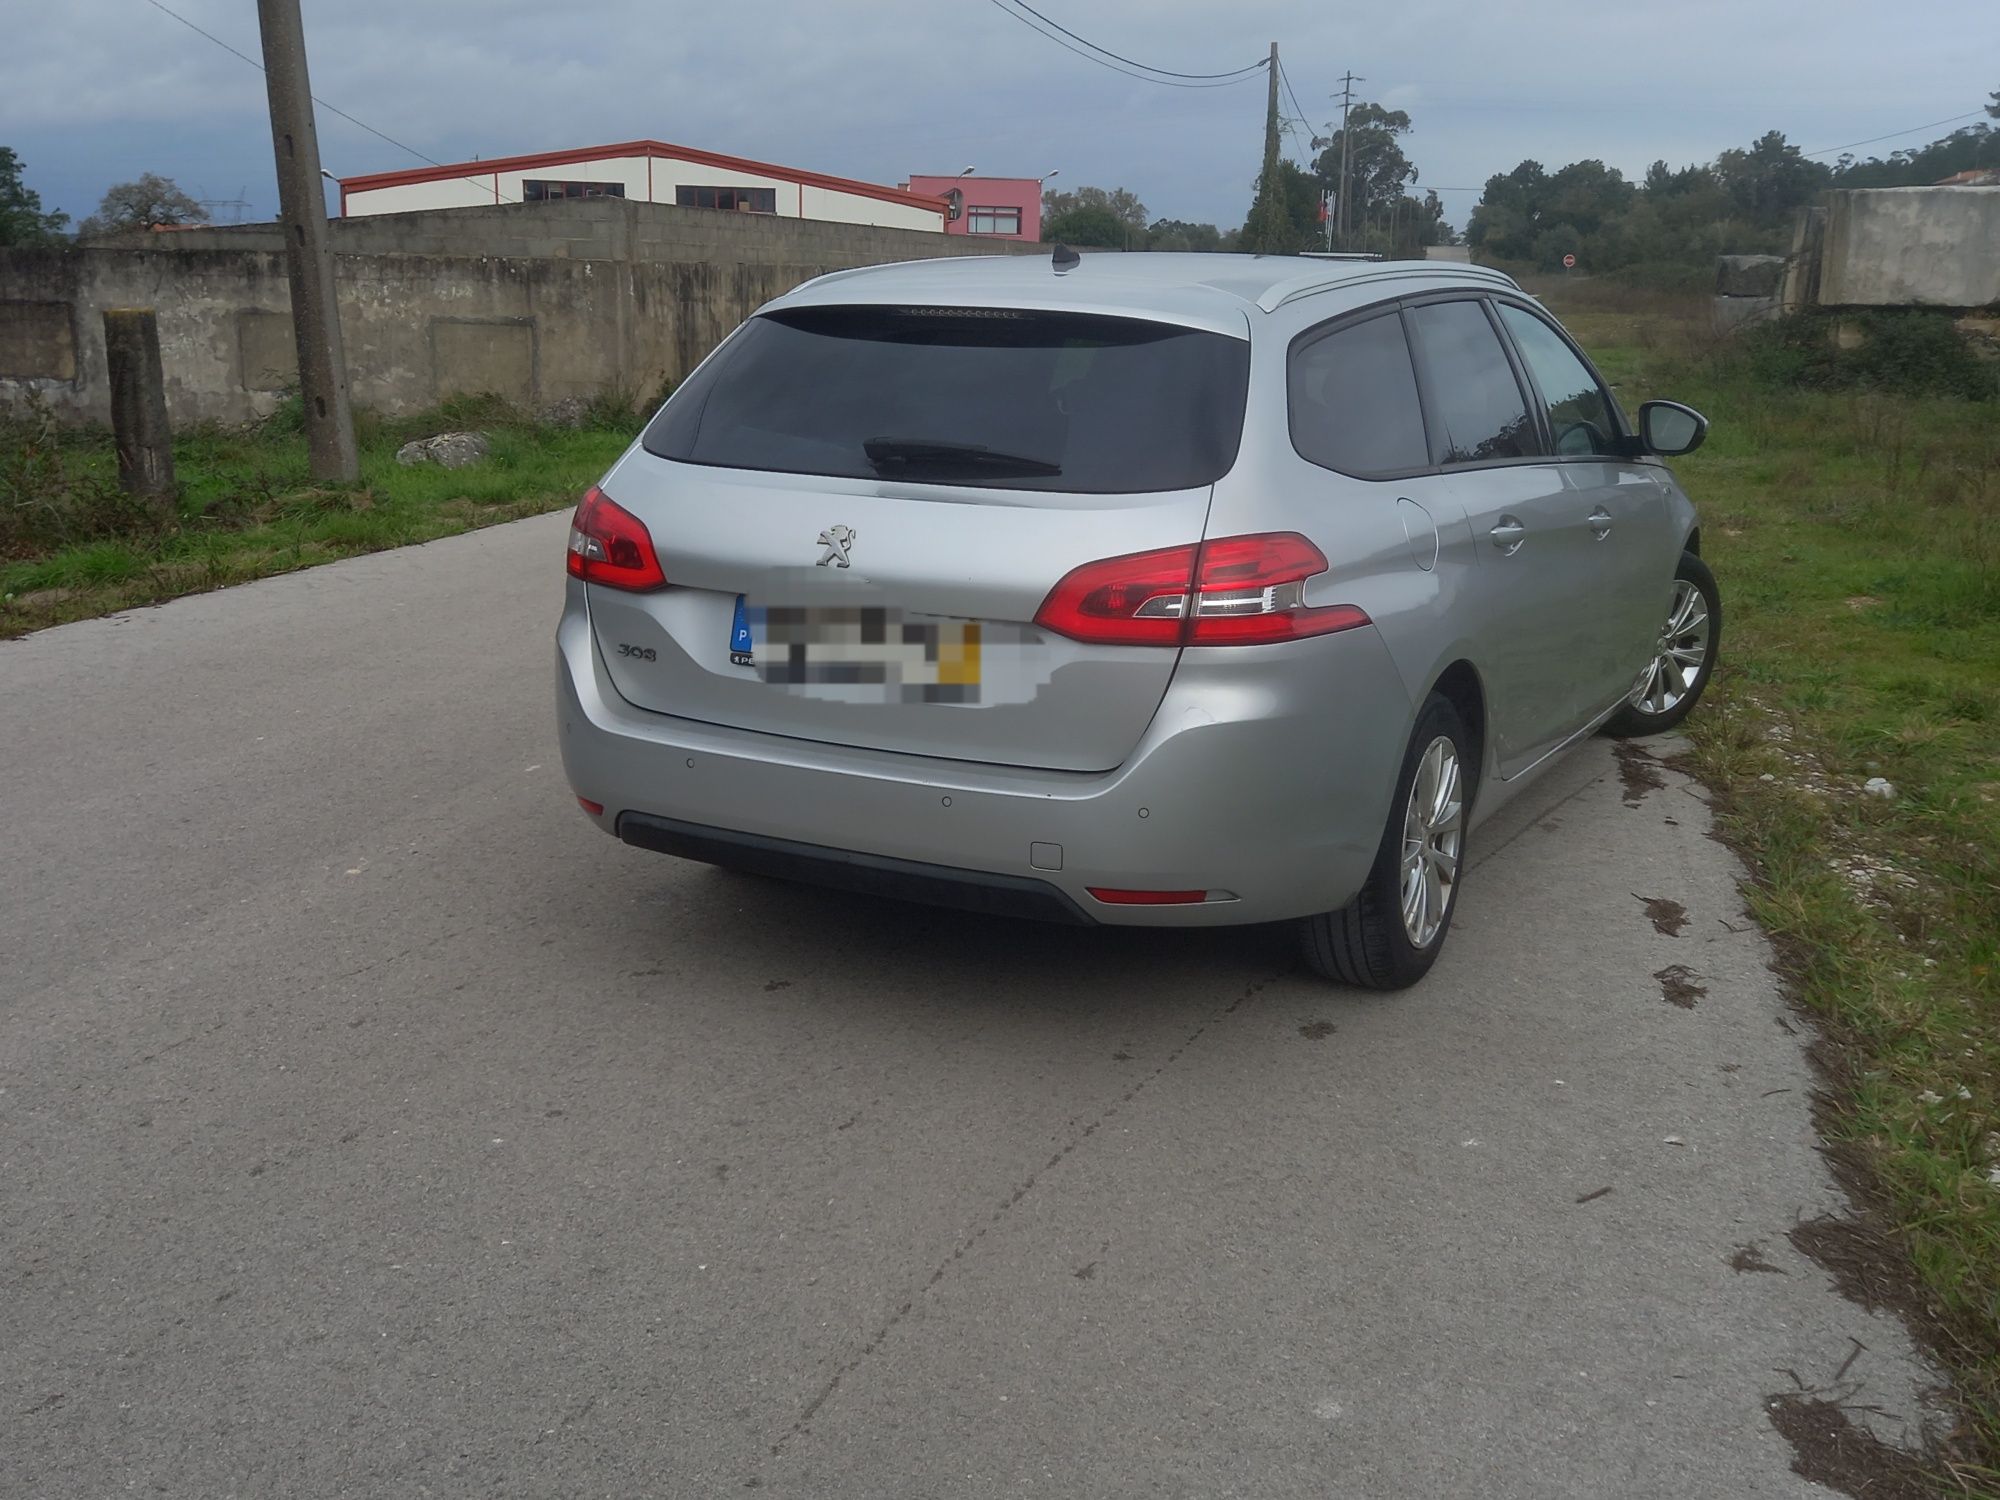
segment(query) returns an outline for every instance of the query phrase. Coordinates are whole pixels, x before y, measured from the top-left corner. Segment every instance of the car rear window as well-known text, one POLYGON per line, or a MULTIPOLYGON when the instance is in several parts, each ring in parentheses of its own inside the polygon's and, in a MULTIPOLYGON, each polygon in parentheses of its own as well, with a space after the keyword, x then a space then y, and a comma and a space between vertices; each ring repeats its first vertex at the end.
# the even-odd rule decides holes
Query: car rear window
POLYGON ((1087 493, 1133 493, 1193 488, 1217 481, 1234 463, 1243 424, 1249 362, 1248 343, 1222 334, 1141 320, 1029 310, 866 306, 788 310, 751 319, 665 406, 643 435, 645 450, 671 460, 752 470, 1087 493))

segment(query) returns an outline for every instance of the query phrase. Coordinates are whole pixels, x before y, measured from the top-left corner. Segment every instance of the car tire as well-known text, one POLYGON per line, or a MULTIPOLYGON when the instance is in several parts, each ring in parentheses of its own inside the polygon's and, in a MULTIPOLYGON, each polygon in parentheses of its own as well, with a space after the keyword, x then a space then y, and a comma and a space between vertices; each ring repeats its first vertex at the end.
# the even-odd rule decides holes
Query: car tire
POLYGON ((1605 725, 1605 732, 1616 737, 1640 737, 1661 733, 1680 723, 1693 709, 1710 682, 1718 655, 1722 624, 1721 600, 1713 573, 1698 555, 1683 551, 1675 576, 1675 588, 1654 659, 1646 665, 1626 702, 1605 725), (1674 693, 1675 671, 1681 673, 1681 691, 1674 693))
POLYGON ((1363 888, 1346 908, 1301 919, 1297 928, 1304 962, 1318 976, 1355 987, 1384 990, 1407 988, 1428 973, 1447 937, 1464 866, 1466 816, 1476 772, 1467 732, 1455 707, 1443 695, 1431 694, 1419 714, 1402 765, 1383 838, 1363 888), (1424 884, 1425 911, 1414 927, 1406 902, 1412 870, 1405 860, 1419 834, 1420 819, 1425 850, 1432 848, 1436 835, 1451 832, 1452 853, 1448 877, 1437 859, 1430 862, 1432 878, 1426 880, 1419 852, 1413 877, 1424 884), (1448 766, 1449 786, 1426 762, 1441 758, 1448 766), (1428 909, 1441 897, 1441 910, 1428 909))

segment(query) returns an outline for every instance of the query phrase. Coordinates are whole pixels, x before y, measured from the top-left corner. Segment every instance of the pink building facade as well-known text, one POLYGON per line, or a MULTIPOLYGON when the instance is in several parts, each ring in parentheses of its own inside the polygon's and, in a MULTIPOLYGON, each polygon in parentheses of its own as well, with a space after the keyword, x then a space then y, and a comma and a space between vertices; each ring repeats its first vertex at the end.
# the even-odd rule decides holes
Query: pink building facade
POLYGON ((974 176, 912 176, 906 186, 912 193, 928 198, 944 198, 959 202, 962 210, 954 217, 948 217, 944 228, 948 234, 1038 242, 1041 228, 1041 182, 1037 179, 974 176))

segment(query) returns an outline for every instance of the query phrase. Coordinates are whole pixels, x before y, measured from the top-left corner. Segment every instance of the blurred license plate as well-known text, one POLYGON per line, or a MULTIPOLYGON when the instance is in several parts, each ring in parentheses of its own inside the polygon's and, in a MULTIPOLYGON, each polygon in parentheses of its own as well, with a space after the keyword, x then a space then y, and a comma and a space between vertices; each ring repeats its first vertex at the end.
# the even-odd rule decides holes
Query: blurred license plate
POLYGON ((872 606, 754 606, 739 598, 732 623, 730 653, 732 663, 754 667, 763 682, 807 694, 855 701, 976 703, 981 679, 981 628, 978 622, 929 616, 908 616, 895 609, 872 606))

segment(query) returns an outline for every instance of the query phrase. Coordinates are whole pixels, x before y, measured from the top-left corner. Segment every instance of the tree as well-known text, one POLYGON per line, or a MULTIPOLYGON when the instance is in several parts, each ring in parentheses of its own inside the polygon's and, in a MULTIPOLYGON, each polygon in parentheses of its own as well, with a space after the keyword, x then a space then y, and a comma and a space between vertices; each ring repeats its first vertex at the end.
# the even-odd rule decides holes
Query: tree
POLYGON ((1267 254, 1295 254, 1302 250, 1317 248, 1323 234, 1319 219, 1320 185, 1317 178, 1287 159, 1278 162, 1278 200, 1276 213, 1267 221, 1264 186, 1260 179, 1246 222, 1237 239, 1242 251, 1267 254))
POLYGON ((1713 172, 1738 212, 1749 221, 1766 227, 1790 223, 1797 209, 1810 201, 1831 180, 1831 169, 1808 158, 1779 131, 1772 130, 1745 149, 1733 148, 1719 154, 1713 172))
POLYGON ((1108 190, 1092 186, 1084 186, 1067 192, 1044 188, 1042 213, 1044 221, 1060 218, 1080 209, 1097 209, 1105 211, 1121 223, 1141 231, 1145 231, 1149 218, 1147 208, 1134 194, 1123 188, 1108 190))
POLYGON ((1229 248, 1232 237, 1211 224, 1162 219, 1153 224, 1148 231, 1146 246, 1149 250, 1214 253, 1229 248))
POLYGON ((172 180, 148 173, 133 181, 114 185, 105 194, 97 212, 85 220, 79 228, 79 234, 93 235, 165 225, 207 223, 210 216, 201 205, 181 191, 172 180))
POLYGON ((1319 153, 1312 168, 1320 183, 1337 193, 1340 185, 1343 139, 1352 141, 1348 151, 1348 208, 1346 221, 1350 234, 1358 237, 1379 220, 1386 226, 1392 213, 1391 205, 1405 197, 1406 186, 1418 180, 1418 171, 1402 151, 1398 138, 1413 129, 1408 112, 1386 110, 1379 103, 1363 102, 1350 107, 1344 132, 1338 128, 1329 136, 1312 140, 1319 153))
POLYGON ((44 213, 38 193, 26 187, 22 179, 24 166, 12 148, 0 147, 0 247, 35 245, 59 238, 68 222, 67 214, 44 213))
POLYGON ((1044 221, 1041 238, 1046 242, 1077 246, 1123 249, 1144 247, 1145 231, 1122 220, 1104 206, 1087 205, 1068 209, 1044 221))

